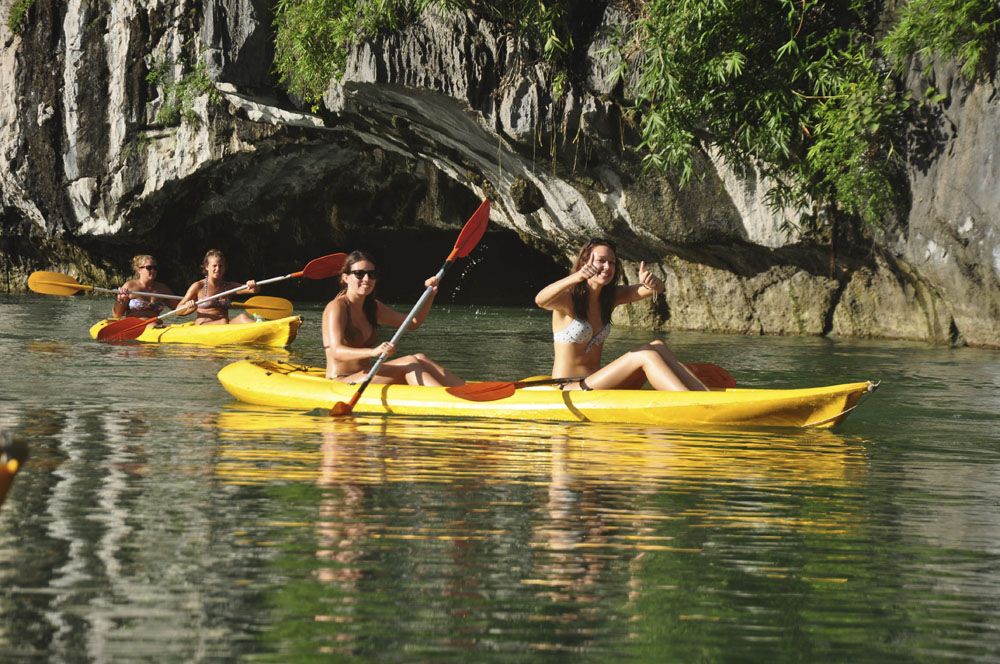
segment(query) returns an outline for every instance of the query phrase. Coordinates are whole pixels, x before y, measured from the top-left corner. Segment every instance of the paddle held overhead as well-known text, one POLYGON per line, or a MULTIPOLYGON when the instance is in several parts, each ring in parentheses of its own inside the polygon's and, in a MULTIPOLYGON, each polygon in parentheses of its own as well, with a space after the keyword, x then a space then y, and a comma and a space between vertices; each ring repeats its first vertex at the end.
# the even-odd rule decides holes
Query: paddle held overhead
MULTIPOLYGON (((484 200, 462 229, 454 247, 436 276, 438 284, 455 259, 467 256, 478 243, 484 233, 489 220, 490 205, 488 200, 484 200)), ((365 390, 387 357, 386 353, 381 353, 357 390, 348 402, 337 401, 329 412, 330 417, 349 415, 365 390)), ((428 286, 389 343, 394 346, 410 323, 433 293, 433 286, 428 286)))

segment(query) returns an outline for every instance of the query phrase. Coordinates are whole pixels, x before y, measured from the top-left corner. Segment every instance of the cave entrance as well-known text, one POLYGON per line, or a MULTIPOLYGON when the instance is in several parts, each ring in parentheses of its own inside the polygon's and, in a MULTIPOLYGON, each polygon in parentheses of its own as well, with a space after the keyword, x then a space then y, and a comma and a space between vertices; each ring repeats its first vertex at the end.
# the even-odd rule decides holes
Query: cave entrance
MULTIPOLYGON (((524 244, 517 233, 506 229, 488 230, 469 256, 455 261, 445 278, 435 301, 440 304, 534 307, 535 294, 547 284, 567 275, 568 266, 558 264, 554 258, 524 244)), ((379 267, 378 298, 385 302, 413 302, 422 292, 425 279, 437 273, 453 246, 458 235, 456 230, 352 229, 345 244, 338 244, 338 251, 365 250, 374 256, 379 267)), ((296 285, 294 297, 306 301, 327 301, 335 294, 337 286, 333 279, 313 282, 303 279, 296 285)))

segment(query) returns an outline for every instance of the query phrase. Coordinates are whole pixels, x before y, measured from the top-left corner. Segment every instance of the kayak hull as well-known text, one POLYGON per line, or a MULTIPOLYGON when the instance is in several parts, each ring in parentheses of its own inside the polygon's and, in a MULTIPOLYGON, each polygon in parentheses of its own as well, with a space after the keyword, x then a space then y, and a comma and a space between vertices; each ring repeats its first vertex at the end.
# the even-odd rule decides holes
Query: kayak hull
MULTIPOLYGON (((849 384, 803 389, 729 389, 704 392, 665 392, 650 390, 616 390, 562 391, 551 386, 523 388, 506 398, 494 401, 467 401, 447 393, 445 388, 398 385, 369 385, 353 409, 356 413, 499 418, 521 420, 580 421, 695 426, 756 426, 831 427, 842 422, 865 395, 877 386, 869 381, 849 384)), ((281 362, 244 360, 227 365, 218 374, 219 381, 235 398, 248 403, 301 410, 330 409, 336 402, 348 402, 359 386, 326 379, 324 369, 281 362)))
MULTIPOLYGON (((242 323, 195 325, 193 321, 159 327, 147 327, 136 340, 153 343, 173 343, 211 345, 228 345, 233 344, 279 346, 287 346, 294 340, 302 322, 302 318, 296 315, 278 319, 251 323, 242 323)), ((96 339, 101 329, 117 319, 106 319, 97 323, 90 328, 90 335, 96 339)))

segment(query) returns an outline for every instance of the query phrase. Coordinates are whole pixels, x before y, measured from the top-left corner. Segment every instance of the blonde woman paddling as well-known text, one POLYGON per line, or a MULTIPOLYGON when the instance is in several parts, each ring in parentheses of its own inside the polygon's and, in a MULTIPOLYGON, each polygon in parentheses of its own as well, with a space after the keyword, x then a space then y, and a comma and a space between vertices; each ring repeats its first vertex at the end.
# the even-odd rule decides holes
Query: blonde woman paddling
POLYGON ((152 319, 160 315, 166 303, 166 299, 148 295, 140 295, 131 291, 138 291, 144 293, 157 293, 165 295, 173 295, 172 289, 157 280, 158 274, 158 261, 151 255, 142 254, 135 256, 132 260, 132 265, 136 275, 134 279, 127 281, 119 288, 113 308, 112 314, 116 319, 126 316, 144 319, 152 319))
POLYGON ((553 377, 585 376, 583 380, 566 382, 564 390, 616 389, 639 389, 648 381, 656 390, 708 390, 706 386, 685 368, 663 341, 655 340, 618 357, 605 366, 601 366, 603 346, 611 330, 611 316, 615 307, 650 297, 663 291, 663 282, 647 270, 644 261, 640 265, 638 285, 618 286, 619 277, 615 247, 609 240, 593 239, 583 246, 570 275, 543 288, 535 297, 538 307, 551 311, 554 348, 553 377))

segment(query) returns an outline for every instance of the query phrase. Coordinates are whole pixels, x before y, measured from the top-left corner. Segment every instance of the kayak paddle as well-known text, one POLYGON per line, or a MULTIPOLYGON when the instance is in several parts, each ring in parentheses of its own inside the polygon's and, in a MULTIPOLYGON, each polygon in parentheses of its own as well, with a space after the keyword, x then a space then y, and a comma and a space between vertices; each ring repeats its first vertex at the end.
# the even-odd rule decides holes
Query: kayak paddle
POLYGON ((498 382, 484 381, 468 383, 464 385, 449 387, 445 390, 452 395, 470 401, 490 401, 499 400, 511 396, 518 389, 525 387, 543 385, 551 385, 574 382, 587 377, 585 376, 573 376, 575 377, 535 379, 528 379, 520 381, 506 382, 496 381, 498 382))
POLYGON ((729 372, 722 367, 716 364, 704 362, 684 362, 684 366, 707 387, 712 388, 723 388, 727 389, 736 387, 736 382, 729 372))
MULTIPOLYGON (((462 229, 454 247, 436 276, 438 283, 456 258, 465 257, 478 243, 484 233, 489 220, 490 205, 488 200, 484 200, 462 229)), ((328 411, 331 417, 349 415, 365 390, 387 357, 387 353, 382 353, 377 359, 356 392, 347 403, 339 401, 328 411)), ((433 293, 434 287, 429 285, 423 293, 389 343, 395 345, 413 319, 433 293)))
POLYGON ((250 298, 245 302, 232 302, 231 306, 244 308, 248 313, 257 315, 268 320, 274 320, 294 315, 294 311, 292 303, 288 300, 284 298, 265 296, 255 296, 250 298))
MULTIPOLYGON (((577 376, 562 378, 527 379, 522 381, 504 382, 494 382, 484 381, 446 388, 449 394, 466 400, 482 402, 504 399, 514 394, 515 390, 525 387, 539 385, 550 385, 578 381, 586 376, 577 376)), ((735 387, 736 383, 732 376, 721 366, 710 363, 683 363, 691 372, 709 388, 726 388, 735 387)))
MULTIPOLYGON (((119 290, 81 284, 71 276, 55 272, 43 271, 36 271, 29 276, 28 285, 32 291, 43 294, 58 295, 73 295, 82 290, 97 291, 117 294, 119 290)), ((133 294, 180 300, 181 296, 139 291, 128 291, 133 294)))
MULTIPOLYGON (((43 294, 60 295, 73 295, 82 290, 95 291, 118 294, 119 290, 80 284, 71 276, 55 272, 41 271, 36 271, 29 276, 28 286, 32 291, 43 294)), ((293 305, 288 299, 264 296, 251 297, 247 302, 231 302, 232 306, 245 308, 251 313, 269 319, 277 319, 293 315, 293 305)), ((142 295, 171 300, 182 300, 183 296, 131 290, 127 293, 134 295, 142 295)))
MULTIPOLYGON (((323 279, 340 273, 347 254, 339 253, 318 258, 311 261, 300 271, 281 276, 258 281, 256 285, 263 285, 291 278, 303 276, 312 279, 323 279)), ((170 316, 179 314, 182 310, 175 310, 150 319, 126 318, 110 323, 98 332, 97 340, 127 340, 137 338, 147 326, 170 316)), ((221 297, 233 294, 244 289, 246 285, 242 285, 198 300, 194 303, 195 307, 221 297)))

